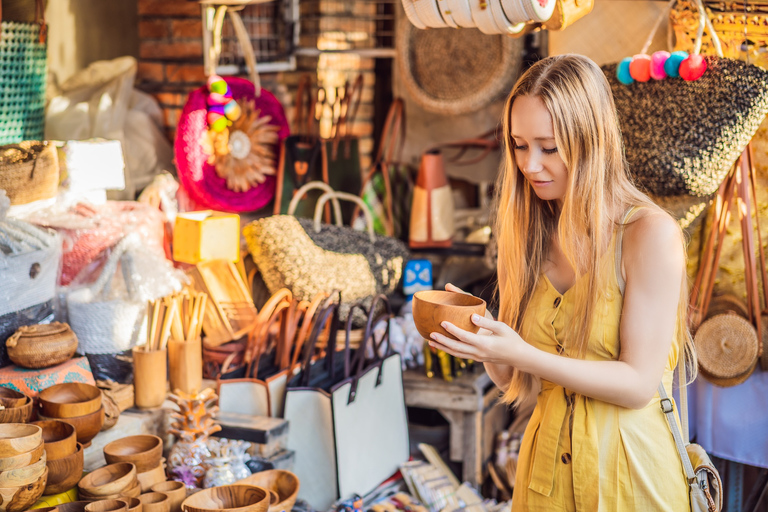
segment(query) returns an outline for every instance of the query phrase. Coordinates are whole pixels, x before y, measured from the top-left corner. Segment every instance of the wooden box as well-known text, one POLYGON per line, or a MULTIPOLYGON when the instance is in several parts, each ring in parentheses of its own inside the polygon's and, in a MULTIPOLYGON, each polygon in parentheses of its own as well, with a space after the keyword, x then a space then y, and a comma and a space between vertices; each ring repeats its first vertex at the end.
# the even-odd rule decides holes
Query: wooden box
POLYGON ((194 212, 181 213, 176 216, 173 240, 173 256, 176 261, 192 264, 219 259, 234 262, 239 261, 240 251, 240 220, 239 215, 206 210, 194 212))

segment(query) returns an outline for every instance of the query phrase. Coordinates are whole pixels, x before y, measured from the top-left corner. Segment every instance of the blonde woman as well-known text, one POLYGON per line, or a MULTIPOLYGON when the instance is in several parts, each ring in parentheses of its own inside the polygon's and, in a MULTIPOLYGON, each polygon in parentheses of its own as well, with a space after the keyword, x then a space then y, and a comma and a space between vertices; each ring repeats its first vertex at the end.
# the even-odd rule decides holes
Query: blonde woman
POLYGON ((475 335, 447 323, 443 325, 459 342, 433 332, 431 345, 459 357, 481 361, 510 404, 536 397, 537 404, 523 437, 513 498, 512 511, 689 511, 688 488, 670 429, 659 405, 658 386, 662 380, 670 397, 674 370, 679 360, 694 360, 685 320, 687 297, 684 239, 677 223, 634 186, 628 177, 613 99, 603 72, 591 60, 574 54, 547 58, 533 65, 518 81, 506 102, 504 114, 505 167, 499 183, 496 231, 498 238, 499 320, 475 316, 472 321, 482 329, 475 335))

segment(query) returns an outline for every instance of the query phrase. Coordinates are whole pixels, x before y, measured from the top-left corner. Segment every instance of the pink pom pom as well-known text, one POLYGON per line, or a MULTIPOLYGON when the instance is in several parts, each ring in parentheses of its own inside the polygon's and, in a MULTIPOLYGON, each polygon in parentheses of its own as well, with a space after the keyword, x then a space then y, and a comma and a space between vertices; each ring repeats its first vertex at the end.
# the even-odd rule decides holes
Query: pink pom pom
POLYGON ((651 57, 650 70, 650 77, 656 80, 661 80, 667 77, 667 74, 665 70, 665 64, 670 55, 670 53, 666 51, 658 51, 653 53, 651 57))
POLYGON ((231 101, 231 94, 229 97, 225 94, 214 93, 212 92, 207 97, 206 101, 209 106, 216 105, 224 105, 230 101, 231 101))

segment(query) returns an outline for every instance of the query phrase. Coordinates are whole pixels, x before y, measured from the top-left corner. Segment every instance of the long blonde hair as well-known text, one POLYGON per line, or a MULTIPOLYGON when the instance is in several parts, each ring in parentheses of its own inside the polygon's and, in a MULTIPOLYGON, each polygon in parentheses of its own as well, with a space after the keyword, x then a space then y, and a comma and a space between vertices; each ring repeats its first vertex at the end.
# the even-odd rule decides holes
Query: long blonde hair
MULTIPOLYGON (((601 256, 607 245, 608 224, 621 223, 613 216, 634 205, 661 211, 647 196, 636 188, 629 176, 614 101, 608 83, 599 67, 585 56, 562 55, 545 58, 531 66, 519 79, 506 101, 503 122, 504 167, 497 187, 495 232, 498 238, 499 296, 500 302, 499 319, 520 332, 525 311, 538 282, 555 233, 563 253, 578 277, 588 280, 587 295, 576 302, 573 324, 568 330, 574 334, 566 342, 567 353, 584 358, 597 302, 605 289, 598 267, 601 256), (511 110, 515 100, 522 96, 539 97, 551 115, 558 152, 569 172, 568 187, 560 209, 555 201, 540 200, 517 166, 511 134, 511 110)), ((675 341, 684 346, 684 358, 695 370, 695 356, 686 323, 688 294, 687 277, 683 278, 681 288, 675 341)), ((534 376, 514 369, 512 379, 504 394, 504 402, 522 402, 537 392, 539 382, 534 376)))

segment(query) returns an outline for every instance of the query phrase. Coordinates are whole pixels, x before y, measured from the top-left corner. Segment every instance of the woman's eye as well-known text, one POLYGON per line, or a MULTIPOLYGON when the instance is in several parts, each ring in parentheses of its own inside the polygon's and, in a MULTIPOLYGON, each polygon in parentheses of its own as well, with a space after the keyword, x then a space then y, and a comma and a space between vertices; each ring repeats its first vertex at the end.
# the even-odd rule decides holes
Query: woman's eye
POLYGON ((557 149, 556 147, 551 149, 546 148, 542 148, 542 151, 546 154, 556 154, 558 150, 557 149))
POLYGON ((523 145, 520 145, 514 144, 514 150, 518 151, 527 149, 527 146, 523 145))

